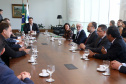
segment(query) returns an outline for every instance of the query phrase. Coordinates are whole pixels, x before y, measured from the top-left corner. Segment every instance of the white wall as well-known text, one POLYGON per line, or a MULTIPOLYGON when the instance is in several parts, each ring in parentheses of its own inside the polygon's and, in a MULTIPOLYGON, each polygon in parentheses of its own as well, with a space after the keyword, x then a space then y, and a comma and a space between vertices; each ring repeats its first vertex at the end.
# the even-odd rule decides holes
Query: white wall
MULTIPOLYGON (((61 21, 62 26, 66 20, 66 0, 29 0, 29 8, 30 16, 34 18, 34 22, 38 24, 42 23, 45 27, 46 29, 50 29, 51 24, 52 25, 54 26, 59 24, 59 20, 57 19, 57 15, 61 14, 63 18, 61 21)), ((3 13, 3 17, 5 18, 9 18, 11 21, 12 29, 20 29, 21 27, 21 18, 12 18, 12 6, 10 5, 15 4, 22 4, 22 0, 0 0, 0 8, 4 10, 3 13)), ((24 0, 25 5, 27 1, 28 0, 24 0)))
POLYGON ((126 22, 126 0, 121 0, 120 5, 120 19, 125 20, 126 22))

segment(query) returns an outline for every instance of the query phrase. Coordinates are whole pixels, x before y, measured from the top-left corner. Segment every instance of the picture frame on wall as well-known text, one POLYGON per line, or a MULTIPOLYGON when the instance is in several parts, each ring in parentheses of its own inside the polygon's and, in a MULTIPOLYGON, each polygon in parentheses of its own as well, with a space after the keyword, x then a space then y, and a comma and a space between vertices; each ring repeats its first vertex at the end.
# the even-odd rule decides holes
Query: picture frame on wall
MULTIPOLYGON (((22 4, 12 4, 12 18, 22 18, 22 4)), ((24 5, 24 10, 26 13, 26 5, 24 5)))

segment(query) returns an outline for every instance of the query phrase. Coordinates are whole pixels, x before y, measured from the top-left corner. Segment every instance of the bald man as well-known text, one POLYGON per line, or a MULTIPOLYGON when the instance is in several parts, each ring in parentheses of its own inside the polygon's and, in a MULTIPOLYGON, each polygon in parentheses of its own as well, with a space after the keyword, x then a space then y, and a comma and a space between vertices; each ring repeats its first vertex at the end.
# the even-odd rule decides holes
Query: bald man
POLYGON ((84 30, 83 31, 83 27, 82 24, 78 23, 77 25, 76 23, 77 33, 74 38, 73 41, 74 42, 78 44, 83 43, 86 41, 87 37, 84 30))

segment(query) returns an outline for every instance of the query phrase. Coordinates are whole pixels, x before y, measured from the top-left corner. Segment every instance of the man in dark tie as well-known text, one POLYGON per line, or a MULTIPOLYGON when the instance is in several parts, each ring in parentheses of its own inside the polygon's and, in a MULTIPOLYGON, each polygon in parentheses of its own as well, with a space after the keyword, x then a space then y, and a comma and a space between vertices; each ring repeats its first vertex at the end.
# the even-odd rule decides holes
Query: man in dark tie
POLYGON ((97 59, 108 60, 112 61, 115 60, 120 61, 118 62, 125 63, 126 61, 126 45, 123 39, 120 35, 120 33, 117 27, 113 26, 112 26, 108 28, 107 33, 107 37, 108 39, 111 43, 111 45, 109 49, 107 50, 103 49, 105 48, 101 49, 101 52, 104 54, 96 54, 90 51, 90 53, 89 57, 93 57, 97 59))
POLYGON ((31 33, 35 33, 33 32, 39 33, 39 29, 36 23, 33 23, 33 18, 31 17, 29 17, 29 23, 26 23, 23 28, 23 31, 26 33, 28 33, 28 31, 31 33))
POLYGON ((115 60, 113 61, 111 61, 111 68, 118 70, 120 71, 118 72, 125 73, 126 75, 126 63, 121 63, 115 60))
POLYGON ((2 14, 3 14, 3 10, 1 8, 0 10, 0 23, 1 23, 3 19, 2 14))
POLYGON ((93 43, 97 38, 98 36, 96 31, 97 25, 97 23, 95 22, 90 22, 87 27, 87 31, 91 34, 88 35, 88 37, 84 43, 85 45, 93 43))
POLYGON ((4 39, 1 35, 0 38, 0 84, 35 84, 31 81, 33 80, 30 80, 31 76, 29 72, 23 72, 19 74, 21 75, 15 76, 13 69, 12 71, 7 65, 6 67, 6 64, 2 61, 1 56, 5 51, 6 50, 5 47, 6 43, 5 45, 4 39))
POLYGON ((106 36, 107 26, 105 25, 99 25, 97 31, 98 37, 93 43, 85 45, 83 44, 80 45, 81 50, 82 49, 89 49, 94 52, 101 53, 101 50, 103 46, 106 50, 107 49, 109 48, 111 44, 107 38, 106 36))
POLYGON ((77 33, 74 38, 73 41, 74 42, 78 44, 83 43, 86 39, 87 37, 84 30, 81 28, 83 28, 82 24, 78 23, 79 24, 76 24, 77 29, 77 33))

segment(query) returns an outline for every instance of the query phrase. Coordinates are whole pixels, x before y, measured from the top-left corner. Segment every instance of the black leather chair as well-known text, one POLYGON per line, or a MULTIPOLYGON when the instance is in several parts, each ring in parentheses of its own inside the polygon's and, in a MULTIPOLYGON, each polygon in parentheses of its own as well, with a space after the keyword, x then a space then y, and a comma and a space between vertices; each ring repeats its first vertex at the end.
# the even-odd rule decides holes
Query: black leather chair
MULTIPOLYGON (((58 35, 63 36, 65 32, 65 29, 62 27, 52 27, 53 31, 53 33, 58 35)), ((71 29, 73 32, 74 34, 74 29, 76 29, 72 27, 71 29)))
POLYGON ((53 27, 52 30, 53 28, 53 33, 61 36, 64 35, 65 31, 63 28, 64 27, 53 27))

